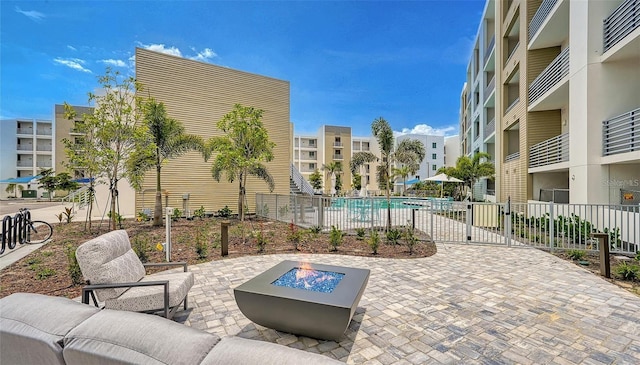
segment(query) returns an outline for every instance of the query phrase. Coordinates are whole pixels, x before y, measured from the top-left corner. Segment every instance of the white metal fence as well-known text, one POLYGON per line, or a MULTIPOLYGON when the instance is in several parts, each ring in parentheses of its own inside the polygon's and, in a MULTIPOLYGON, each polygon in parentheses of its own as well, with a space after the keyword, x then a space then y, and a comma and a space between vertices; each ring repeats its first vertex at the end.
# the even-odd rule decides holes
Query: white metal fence
POLYGON ((435 242, 487 244, 515 247, 534 247, 551 250, 566 249, 598 250, 598 243, 590 234, 599 232, 608 233, 612 253, 634 254, 640 247, 640 206, 541 203, 486 203, 456 202, 448 199, 405 197, 391 197, 388 203, 386 197, 371 197, 359 198, 266 194, 256 194, 256 212, 258 216, 294 224, 304 227, 319 227, 324 230, 334 226, 343 231, 354 231, 359 228, 371 229, 386 227, 389 221, 392 227, 409 226, 428 234, 435 242))

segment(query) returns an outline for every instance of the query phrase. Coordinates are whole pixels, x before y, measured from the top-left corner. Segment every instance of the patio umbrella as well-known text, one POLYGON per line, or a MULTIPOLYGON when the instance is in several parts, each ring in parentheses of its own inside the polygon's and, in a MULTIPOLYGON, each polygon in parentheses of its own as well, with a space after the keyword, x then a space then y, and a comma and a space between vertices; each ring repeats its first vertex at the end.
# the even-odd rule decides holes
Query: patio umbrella
POLYGON ((335 196, 337 191, 336 190, 335 186, 336 182, 336 177, 335 173, 332 173, 330 179, 332 188, 331 189, 331 196, 335 196))
POLYGON ((424 179, 424 181, 432 181, 441 182, 441 199, 443 196, 443 190, 444 182, 451 182, 462 183, 463 181, 454 177, 449 176, 444 173, 441 173, 434 176, 424 179))

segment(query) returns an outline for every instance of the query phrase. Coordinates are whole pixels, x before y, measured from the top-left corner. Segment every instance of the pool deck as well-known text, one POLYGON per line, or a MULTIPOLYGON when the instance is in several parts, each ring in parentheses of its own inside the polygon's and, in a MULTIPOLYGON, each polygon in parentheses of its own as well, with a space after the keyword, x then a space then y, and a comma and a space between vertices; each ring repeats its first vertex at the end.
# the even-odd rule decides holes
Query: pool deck
POLYGON ((190 293, 190 309, 176 314, 180 322, 222 336, 237 336, 278 343, 286 346, 323 354, 351 364, 640 364, 640 298, 575 265, 538 250, 491 246, 438 244, 438 253, 432 257, 416 259, 385 259, 324 254, 308 256, 287 254, 256 256, 228 259, 192 266, 196 283, 190 293), (278 332, 252 323, 238 310, 232 289, 283 260, 294 260, 371 269, 371 277, 352 321, 344 336, 339 341, 325 341, 278 332))

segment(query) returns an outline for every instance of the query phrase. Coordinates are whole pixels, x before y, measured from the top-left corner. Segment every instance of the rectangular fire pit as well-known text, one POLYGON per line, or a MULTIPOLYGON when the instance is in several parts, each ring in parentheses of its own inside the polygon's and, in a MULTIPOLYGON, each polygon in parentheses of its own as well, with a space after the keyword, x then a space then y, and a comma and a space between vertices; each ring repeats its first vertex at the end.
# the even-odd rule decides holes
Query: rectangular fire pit
POLYGON ((235 299, 240 310, 248 319, 260 325, 280 331, 321 339, 339 339, 347 328, 367 284, 370 270, 327 265, 306 263, 291 261, 284 261, 234 289, 235 299))

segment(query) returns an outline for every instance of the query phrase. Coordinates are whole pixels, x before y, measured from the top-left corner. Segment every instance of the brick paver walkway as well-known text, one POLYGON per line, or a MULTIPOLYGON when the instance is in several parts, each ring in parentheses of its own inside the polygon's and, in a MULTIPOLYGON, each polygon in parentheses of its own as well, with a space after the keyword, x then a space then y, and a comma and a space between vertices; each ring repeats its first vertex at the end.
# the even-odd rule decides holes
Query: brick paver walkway
POLYGON ((575 265, 538 250, 526 249, 438 244, 438 254, 428 258, 395 260, 335 255, 268 255, 221 260, 189 267, 196 275, 196 283, 190 293, 190 310, 181 314, 185 324, 223 336, 238 336, 272 342, 312 352, 318 352, 351 364, 587 364, 640 364, 640 298, 617 287, 575 265), (233 288, 284 259, 367 268, 371 270, 369 283, 348 330, 340 341, 322 341, 279 332, 256 325, 244 317, 237 307, 233 295, 233 288))

